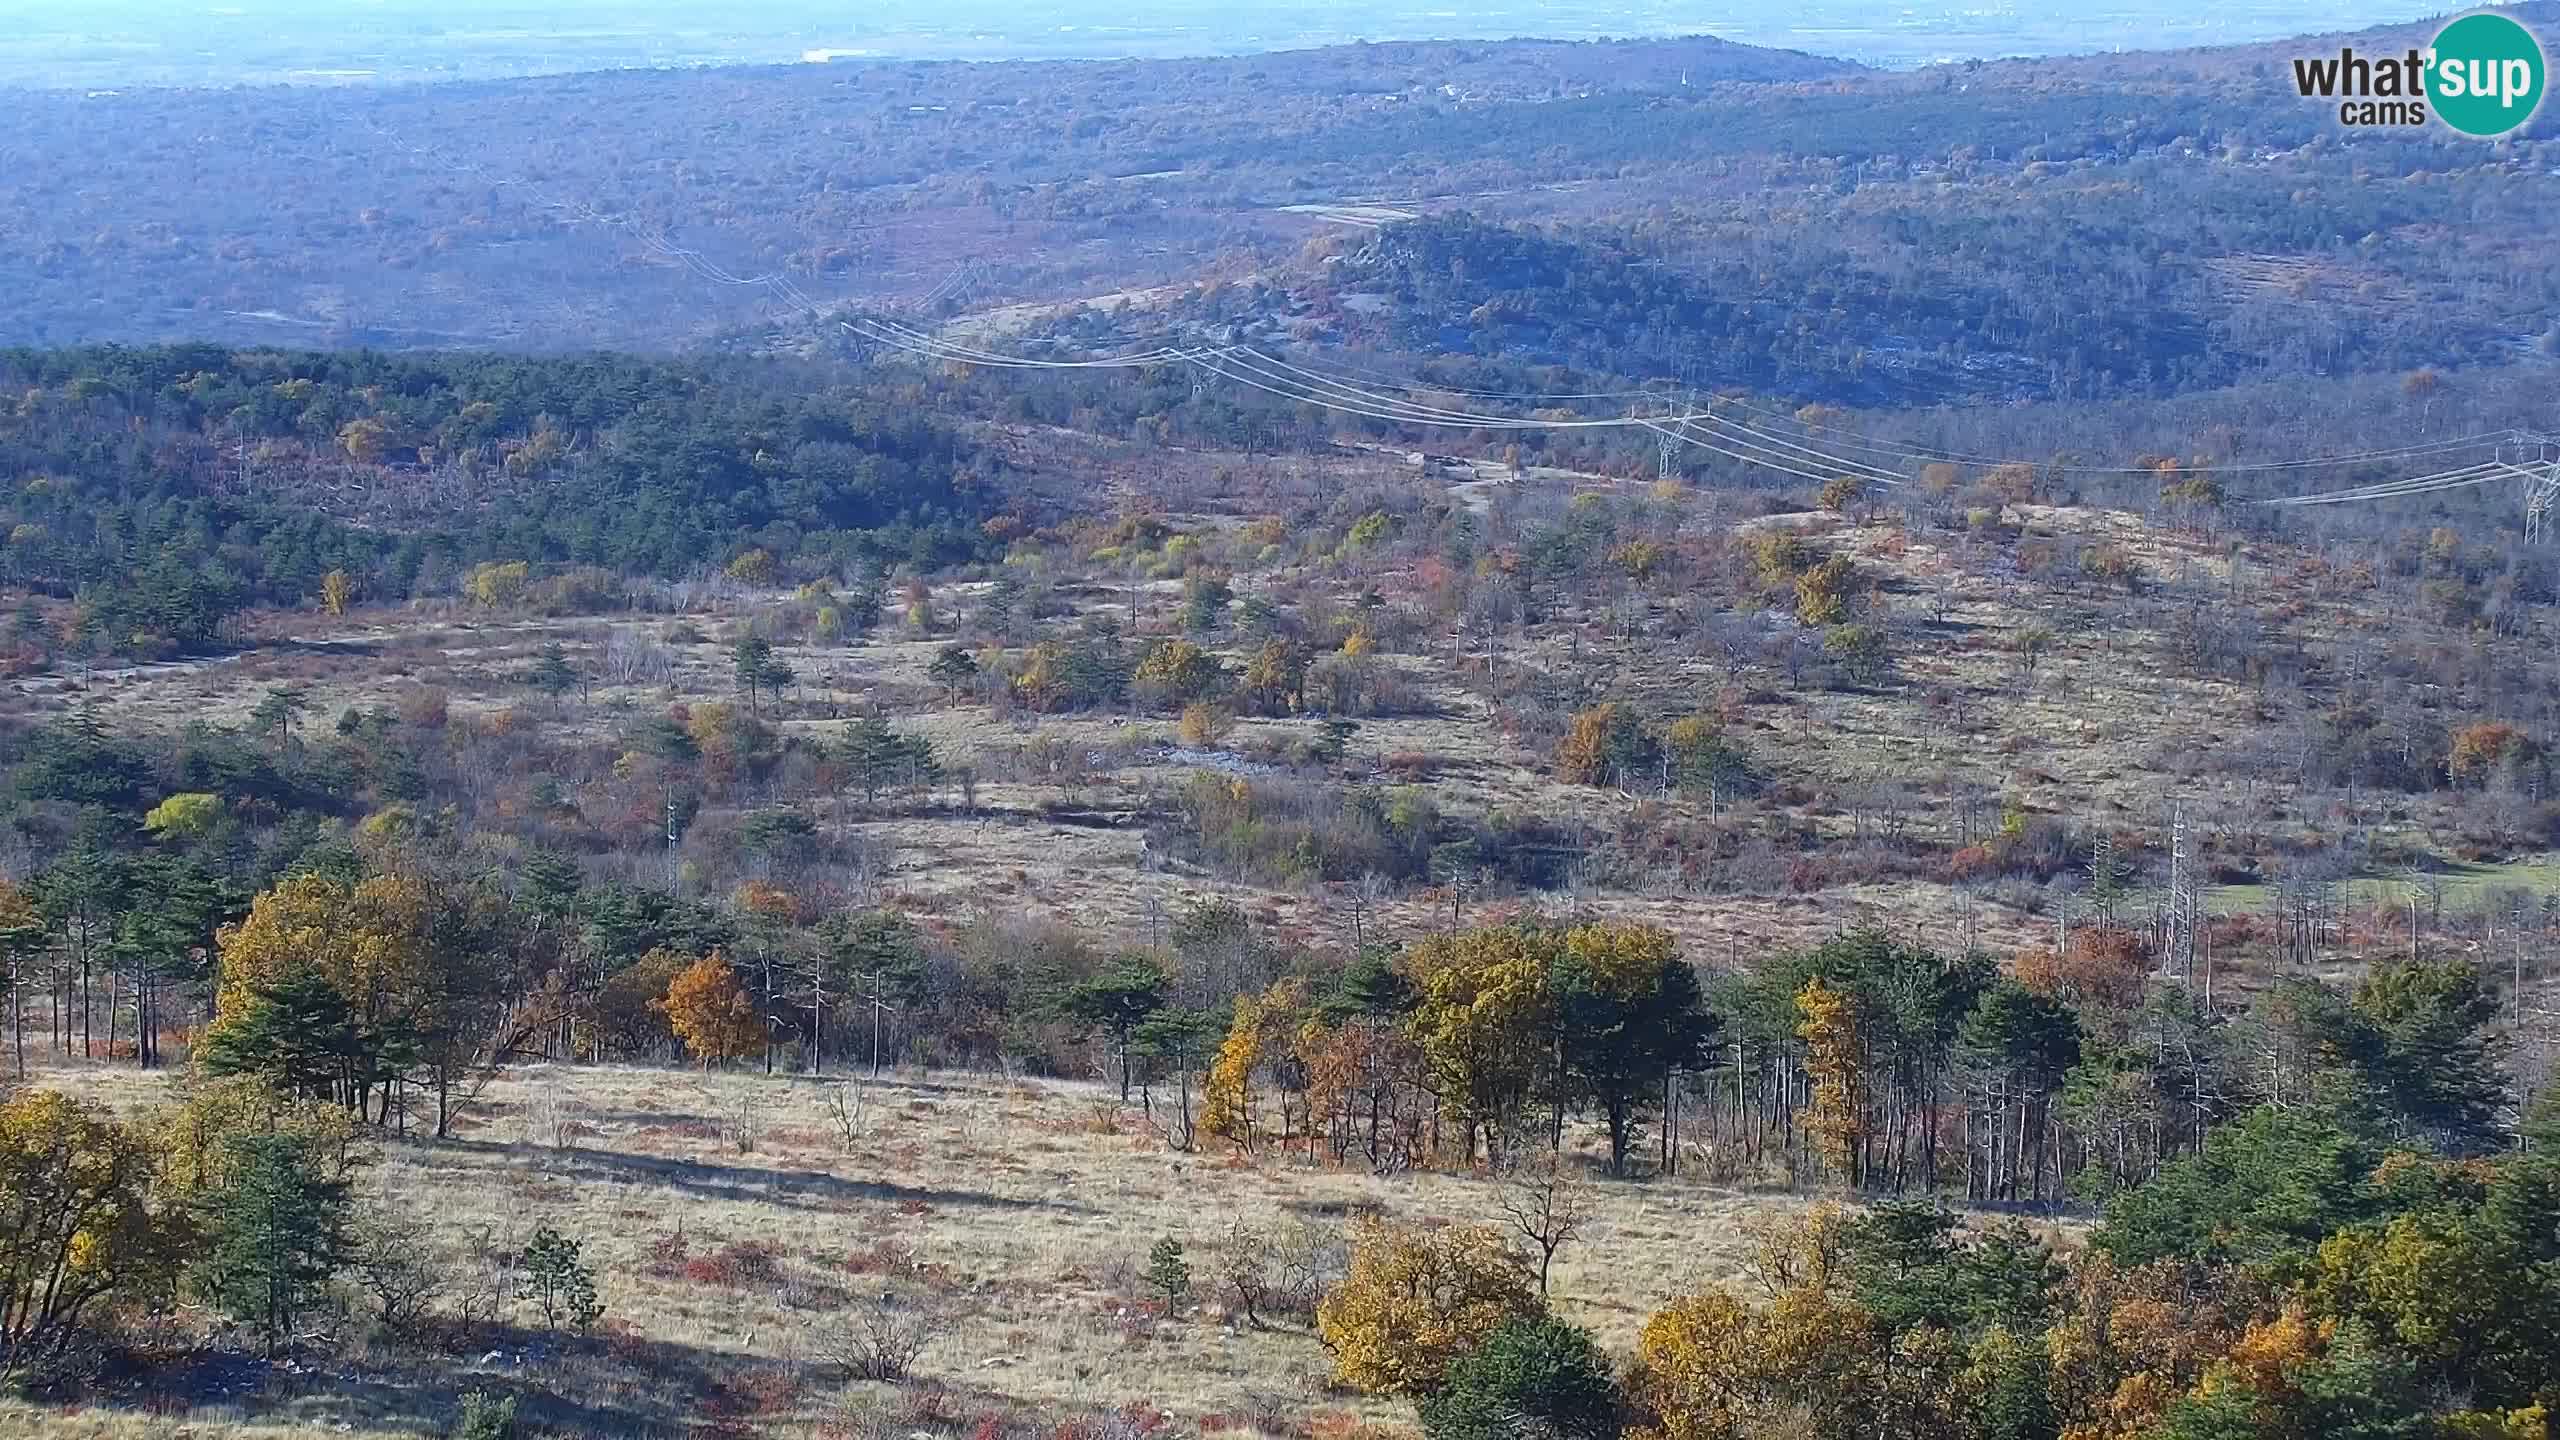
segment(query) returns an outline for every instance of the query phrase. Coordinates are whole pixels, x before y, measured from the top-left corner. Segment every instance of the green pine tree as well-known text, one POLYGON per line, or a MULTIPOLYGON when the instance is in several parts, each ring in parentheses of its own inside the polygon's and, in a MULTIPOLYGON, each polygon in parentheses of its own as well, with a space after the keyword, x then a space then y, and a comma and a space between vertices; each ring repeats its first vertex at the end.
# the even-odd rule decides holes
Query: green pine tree
POLYGON ((363 1038, 345 998, 325 978, 310 970, 296 970, 270 985, 253 988, 248 1006, 209 1035, 196 1054, 214 1075, 252 1074, 266 1078, 280 1092, 352 1104, 359 1073, 370 1069, 363 1038))
POLYGON ((566 657, 563 648, 555 642, 546 646, 540 657, 528 672, 527 679, 535 688, 555 697, 577 687, 580 681, 579 673, 566 657))
POLYGON ((557 1328, 564 1320, 580 1329, 588 1328, 603 1314, 592 1269, 581 1262, 581 1243, 563 1236, 547 1225, 537 1228, 519 1263, 518 1298, 532 1302, 540 1311, 545 1329, 557 1328))
POLYGON ((207 1245, 200 1274, 201 1289, 221 1311, 253 1329, 271 1356, 291 1343, 305 1315, 324 1304, 332 1276, 351 1254, 348 1184, 323 1175, 309 1137, 286 1134, 240 1136, 230 1140, 232 1181, 207 1201, 207 1245))
POLYGON ((1613 1440, 1621 1432, 1621 1409, 1608 1363, 1585 1331, 1563 1321, 1543 1316, 1508 1320, 1475 1350, 1452 1363, 1445 1384, 1421 1399, 1422 1429, 1429 1440, 1509 1440, 1529 1434, 1558 1440, 1613 1440))
POLYGON ((1172 1316, 1190 1291, 1191 1273, 1181 1243, 1169 1236, 1159 1239, 1151 1249, 1146 1277, 1151 1289, 1164 1298, 1166 1316, 1172 1316))

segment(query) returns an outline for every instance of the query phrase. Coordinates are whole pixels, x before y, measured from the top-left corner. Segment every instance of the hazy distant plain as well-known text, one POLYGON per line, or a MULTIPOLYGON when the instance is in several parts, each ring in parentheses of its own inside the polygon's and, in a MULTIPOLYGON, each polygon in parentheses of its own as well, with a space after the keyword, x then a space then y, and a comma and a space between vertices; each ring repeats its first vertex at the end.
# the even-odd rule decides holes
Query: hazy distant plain
POLYGON ((589 69, 796 62, 811 58, 1012 59, 1235 54, 1355 41, 1536 35, 1567 38, 1700 33, 1898 67, 1955 59, 2230 43, 2418 18, 2446 7, 2400 0, 2340 5, 2312 0, 2127 0, 2088 6, 1990 0, 1944 5, 1877 0, 1537 0, 1219 0, 1087 0, 1065 5, 1026 5, 998 0, 778 0, 727 6, 649 0, 0 0, 0 85, 83 88, 480 79, 589 69))

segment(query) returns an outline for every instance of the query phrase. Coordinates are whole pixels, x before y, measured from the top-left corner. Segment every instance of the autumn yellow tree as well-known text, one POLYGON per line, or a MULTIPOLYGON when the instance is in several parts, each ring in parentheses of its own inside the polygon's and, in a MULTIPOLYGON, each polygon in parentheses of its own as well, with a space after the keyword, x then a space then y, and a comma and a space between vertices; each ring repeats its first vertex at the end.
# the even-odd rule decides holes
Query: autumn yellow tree
POLYGON ((1196 701, 1184 707, 1179 720, 1178 735, 1184 745, 1199 748, 1213 747, 1222 743, 1234 726, 1234 715, 1222 706, 1203 701, 1196 701))
POLYGON ((1631 579, 1641 582, 1649 579, 1659 570, 1669 554, 1667 548, 1657 541, 1641 538, 1623 543, 1610 552, 1609 559, 1631 579))
POLYGON ((218 1077, 190 1075, 178 1103, 153 1110, 146 1121, 156 1162, 155 1184, 164 1203, 193 1206, 228 1185, 237 1156, 229 1141, 247 1135, 289 1135, 302 1140, 334 1176, 352 1172, 358 1160, 358 1125, 343 1106, 283 1092, 264 1077, 249 1075, 218 1077))
POLYGON ((1647 1321, 1627 1385, 1630 1399, 1648 1422, 1633 1433, 1653 1440, 1750 1440, 1777 1433, 1821 1440, 1850 1440, 1882 1432, 1876 1414, 1888 1365, 1888 1338, 1872 1315, 1816 1284, 1797 1284, 1757 1311, 1722 1291, 1680 1298, 1647 1321))
POLYGON ((1430 938, 1408 951, 1405 968, 1420 997, 1407 1023, 1432 1087, 1454 1109, 1461 1125, 1463 1155, 1472 1161, 1480 1137, 1489 1159, 1500 1160, 1515 1120, 1551 1047, 1549 1020, 1554 1006, 1548 974, 1561 945, 1556 933, 1525 926, 1501 926, 1430 938))
POLYGON ((1266 641, 1248 662, 1243 679, 1244 692, 1256 709, 1267 714, 1286 714, 1304 708, 1309 659, 1302 648, 1275 637, 1266 641))
POLYGON ((769 586, 775 583, 779 574, 779 567, 771 552, 760 547, 746 549, 733 557, 724 568, 725 574, 730 578, 750 586, 769 586))
POLYGON ((715 950, 674 975, 664 996, 653 1005, 704 1069, 715 1063, 725 1064, 752 1053, 765 1042, 766 1030, 738 976, 722 953, 715 950))
MULTIPOLYGON (((1779 1434, 1813 1440, 1863 1440, 1883 1434, 1921 1440, 1957 1440, 1982 1432, 1966 1426, 1968 1398, 1980 1392, 1984 1356, 1968 1354, 1944 1331, 1922 1323, 1897 1334, 1850 1296, 1845 1251, 1847 1216, 1838 1206, 1823 1204, 1790 1215, 1768 1214, 1747 1226, 1752 1243, 1746 1262, 1768 1300, 1757 1307, 1719 1290, 1682 1297, 1648 1320, 1627 1378, 1627 1398, 1637 1418, 1630 1440, 1743 1440, 1779 1434)), ((2021 1352, 2009 1359, 2040 1365, 2041 1357, 2021 1352)))
POLYGON ((347 422, 338 433, 341 447, 350 458, 360 463, 371 464, 381 462, 392 441, 392 430, 383 421, 369 416, 347 422))
POLYGON ((1239 996, 1228 1032, 1213 1062, 1205 1086, 1202 1129, 1251 1150, 1260 1139, 1255 1118, 1253 1078, 1258 1070, 1276 1066, 1286 1070, 1280 1134, 1285 1141, 1289 1122, 1286 1094, 1292 1089, 1303 1089, 1303 1067, 1293 1042, 1307 1019, 1309 997, 1305 981, 1291 977, 1278 982, 1259 995, 1239 996))
POLYGON ((1137 682, 1158 687, 1177 702, 1187 702, 1200 699, 1215 689, 1222 677, 1216 657, 1190 641, 1179 638, 1157 641, 1141 658, 1134 675, 1137 682))
POLYGON ((1493 1226, 1474 1225, 1415 1230, 1370 1219, 1358 1222, 1347 1275, 1318 1305, 1318 1329, 1342 1381, 1369 1392, 1418 1397, 1437 1388, 1454 1360, 1470 1352, 1505 1321, 1537 1315, 1542 1309, 1533 1272, 1493 1226))
POLYGON ((1659 761, 1660 744, 1635 707, 1619 702, 1607 702, 1575 713, 1556 749, 1555 764, 1558 778, 1573 784, 1628 787, 1640 783, 1659 761))
POLYGON ((2199 1292, 2185 1268, 2172 1261, 2128 1269, 2093 1251, 2074 1260, 2065 1315, 2045 1335, 2049 1391, 2066 1440, 2120 1440, 2150 1431, 2180 1398, 2196 1388, 2213 1362, 2225 1355, 2244 1327, 2211 1291, 2199 1292))
POLYGON ((1372 1025, 1352 1023, 1332 1024, 1317 1016, 1301 1025, 1293 1046, 1306 1075, 1305 1105, 1312 1145, 1318 1130, 1327 1132, 1333 1155, 1339 1158, 1347 1151, 1356 1118, 1352 1106, 1375 1067, 1376 1031, 1372 1025))
POLYGON ((1853 1185, 1860 1181, 1859 1162, 1868 1125, 1864 1047, 1853 997, 1814 978, 1797 993, 1796 1004, 1801 1017, 1797 1035, 1807 1042, 1806 1069, 1813 1082, 1812 1107, 1806 1123, 1820 1138, 1843 1178, 1853 1185))
POLYGON ((1199 1126, 1202 1132, 1232 1141, 1245 1150, 1254 1149, 1257 1138, 1254 1121, 1252 1078, 1261 1061, 1263 1033, 1258 996, 1239 996, 1232 1021, 1204 1081, 1203 1110, 1199 1126))
POLYGON ((1847 616, 1848 591, 1853 579, 1852 565, 1845 557, 1833 556, 1806 570, 1795 578, 1796 609, 1799 620, 1806 625, 1829 626, 1841 623, 1847 616))
POLYGON ((221 795, 207 792, 180 792, 167 797, 145 814, 143 825, 146 831, 163 840, 187 840, 200 838, 209 832, 219 820, 224 809, 221 795))
MULTIPOLYGON (((400 848, 394 833, 386 832, 364 845, 374 872, 353 883, 317 871, 289 877, 253 899, 248 916, 216 936, 219 979, 207 1050, 219 1049, 230 1034, 234 1060, 257 1062, 243 1046, 345 1045, 347 1068, 335 1087, 346 1104, 380 1123, 390 1120, 393 1101, 419 1070, 436 1097, 436 1133, 445 1134, 453 1115, 452 1084, 458 1077, 509 1047, 495 1032, 499 1014, 522 996, 510 994, 500 909, 488 892, 434 873, 400 848), (315 983, 342 1000, 348 1034, 335 1041, 317 1034, 248 1039, 284 1015, 270 1002, 287 990, 309 991, 315 983)), ((513 1008, 513 1028, 539 1027, 544 1006, 513 1008)))
POLYGON ((525 561, 500 562, 492 561, 477 565, 467 574, 463 583, 463 593, 473 604, 486 608, 504 608, 520 602, 530 585, 530 569, 525 561))
POLYGON ((319 871, 290 876, 253 899, 248 916, 218 934, 219 981, 213 1027, 217 1031, 241 1017, 256 992, 300 971, 320 976, 346 1000, 358 1025, 379 1027, 413 1003, 427 975, 426 933, 430 900, 421 876, 398 869, 365 877, 353 885, 319 871))
POLYGON ((320 589, 320 599, 325 612, 334 617, 343 617, 352 605, 355 592, 354 578, 344 568, 335 568, 324 574, 320 589))
POLYGON ((1069 693, 1065 651, 1056 642, 1044 641, 1027 652, 1020 669, 1012 680, 1012 686, 1025 705, 1036 712, 1046 713, 1060 708, 1069 693))
POLYGON ((1811 562, 1811 552, 1799 537, 1788 531, 1776 531, 1763 536, 1753 543, 1752 553, 1758 575, 1765 586, 1773 587, 1788 583, 1811 562))
POLYGON ((2314 1319, 2297 1303, 2249 1325, 2222 1359, 2214 1363, 2197 1389, 2198 1398, 2208 1398, 2227 1390, 2246 1397, 2253 1434, 2275 1437, 2293 1436, 2303 1430, 2292 1418, 2304 1403, 2303 1374, 2323 1356, 2337 1330, 2334 1320, 2314 1319))
POLYGON ((152 1148, 144 1130, 52 1091, 31 1091, 0 1104, 0 1247, 0 1381, 57 1357, 96 1306, 118 1299, 148 1299, 167 1294, 185 1249, 185 1215, 152 1204, 152 1148))
POLYGON ((2538 747, 2518 729, 2502 722, 2487 722, 2466 727, 2455 733, 2448 752, 2447 767, 2449 778, 2457 785, 2483 784, 2503 766, 2526 766, 2540 758, 2538 747))

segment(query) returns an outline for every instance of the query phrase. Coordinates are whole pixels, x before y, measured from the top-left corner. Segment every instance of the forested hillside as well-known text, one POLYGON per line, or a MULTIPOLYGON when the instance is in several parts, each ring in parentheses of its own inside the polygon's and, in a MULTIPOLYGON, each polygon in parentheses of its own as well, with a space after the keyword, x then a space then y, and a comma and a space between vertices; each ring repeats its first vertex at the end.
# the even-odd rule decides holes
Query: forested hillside
POLYGON ((607 591, 634 577, 685 578, 729 546, 762 545, 788 562, 835 566, 895 561, 929 566, 974 556, 985 542, 978 524, 1005 504, 1006 462, 915 412, 811 370, 755 363, 255 352, 200 348, 0 353, 0 389, 15 398, 0 419, 0 468, 21 478, 4 503, 6 579, 42 597, 79 600, 78 638, 106 653, 156 655, 208 649, 230 613, 251 604, 296 606, 318 596, 330 571, 356 573, 377 601, 448 590, 474 563, 494 559, 587 569, 607 591))

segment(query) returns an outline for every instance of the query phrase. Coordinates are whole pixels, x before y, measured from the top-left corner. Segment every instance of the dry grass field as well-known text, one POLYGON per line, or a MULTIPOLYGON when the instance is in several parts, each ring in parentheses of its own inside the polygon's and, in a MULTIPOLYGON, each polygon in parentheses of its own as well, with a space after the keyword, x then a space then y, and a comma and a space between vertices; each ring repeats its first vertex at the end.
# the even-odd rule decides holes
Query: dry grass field
MULTIPOLYGON (((447 1358, 375 1355, 359 1345, 295 1368, 231 1360, 216 1373, 173 1367, 147 1392, 64 1412, 0 1409, 0 1434, 105 1440, 182 1435, 211 1440, 296 1433, 384 1436, 442 1433, 464 1391, 518 1393, 536 1434, 828 1436, 982 1433, 986 1416, 1060 1416, 1147 1406, 1195 1430, 1332 1434, 1355 1422, 1410 1423, 1402 1406, 1336 1389, 1320 1342, 1300 1325, 1256 1328, 1231 1309, 1219 1275, 1231 1228, 1311 1225, 1330 1235, 1360 1212, 1413 1222, 1494 1220, 1498 1181, 1462 1174, 1373 1177, 1275 1153, 1175 1152, 1104 1086, 966 1074, 904 1075, 874 1083, 622 1068, 534 1068, 496 1082, 450 1143, 384 1140, 361 1175, 359 1193, 430 1246, 448 1267, 450 1307, 471 1287, 478 1247, 515 1245, 544 1223, 582 1241, 598 1272, 607 1321, 592 1338, 474 1337, 447 1358), (905 1387, 845 1384, 822 1360, 825 1332, 886 1286, 928 1296, 949 1317, 905 1387), (1186 1246, 1195 1301, 1170 1320, 1149 1310, 1143 1273, 1150 1245, 1168 1235, 1186 1246), (827 1099, 848 1085, 860 1108, 850 1144, 827 1099)), ((1750 1217, 1798 1208, 1804 1197, 1719 1188, 1684 1178, 1589 1183, 1593 1217, 1554 1265, 1555 1304, 1622 1354, 1647 1316, 1675 1293, 1744 1276, 1750 1217)), ((39 1081, 131 1107, 166 1095, 166 1079, 102 1068, 54 1070, 39 1081)))

